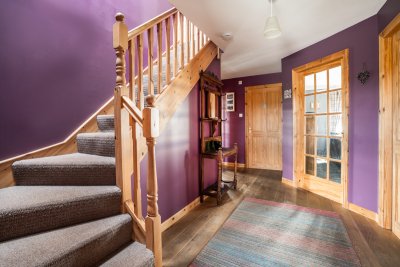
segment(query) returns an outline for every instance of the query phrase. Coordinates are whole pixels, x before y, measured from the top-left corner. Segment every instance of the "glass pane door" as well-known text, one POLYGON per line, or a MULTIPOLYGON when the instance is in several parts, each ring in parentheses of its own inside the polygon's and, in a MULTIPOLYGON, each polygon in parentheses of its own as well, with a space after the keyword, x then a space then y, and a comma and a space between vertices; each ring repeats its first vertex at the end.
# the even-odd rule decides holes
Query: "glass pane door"
POLYGON ((304 110, 305 130, 304 134, 305 148, 305 173, 308 175, 340 184, 342 183, 342 140, 343 136, 342 107, 342 66, 337 66, 313 73, 304 77, 304 110))

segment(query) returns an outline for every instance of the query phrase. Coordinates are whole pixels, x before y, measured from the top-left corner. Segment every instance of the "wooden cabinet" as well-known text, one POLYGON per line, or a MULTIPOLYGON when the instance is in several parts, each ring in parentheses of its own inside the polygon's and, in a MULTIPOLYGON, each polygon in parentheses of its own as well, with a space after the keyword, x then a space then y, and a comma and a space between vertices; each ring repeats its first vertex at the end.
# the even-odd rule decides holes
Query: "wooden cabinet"
POLYGON ((201 72, 200 77, 200 134, 201 138, 200 175, 200 179, 199 183, 201 200, 202 202, 205 195, 216 197, 218 206, 221 202, 222 196, 231 188, 236 189, 237 183, 237 158, 238 148, 236 142, 233 147, 222 147, 222 124, 224 121, 222 118, 222 83, 216 76, 211 73, 201 72), (206 158, 216 160, 218 165, 217 182, 204 189, 204 162, 206 158), (235 157, 234 170, 234 177, 233 181, 227 181, 222 179, 222 166, 225 157, 235 157))

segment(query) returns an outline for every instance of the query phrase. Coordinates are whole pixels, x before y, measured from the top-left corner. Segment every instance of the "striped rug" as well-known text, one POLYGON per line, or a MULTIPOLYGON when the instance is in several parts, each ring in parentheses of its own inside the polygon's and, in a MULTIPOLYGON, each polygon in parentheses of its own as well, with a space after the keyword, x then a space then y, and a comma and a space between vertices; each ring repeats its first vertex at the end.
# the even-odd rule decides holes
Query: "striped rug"
POLYGON ((195 267, 210 266, 214 267, 223 266, 305 266, 361 266, 344 226, 338 214, 332 212, 302 207, 294 205, 251 198, 245 198, 218 232, 201 252, 190 266, 195 267))

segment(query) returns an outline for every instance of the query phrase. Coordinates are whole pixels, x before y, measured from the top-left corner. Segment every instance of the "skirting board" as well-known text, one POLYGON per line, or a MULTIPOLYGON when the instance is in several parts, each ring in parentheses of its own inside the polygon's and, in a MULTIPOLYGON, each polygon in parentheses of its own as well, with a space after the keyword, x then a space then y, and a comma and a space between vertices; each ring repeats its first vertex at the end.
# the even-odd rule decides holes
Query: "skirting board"
POLYGON ((370 210, 364 208, 352 203, 349 203, 349 210, 361 215, 365 217, 374 221, 378 222, 378 214, 370 210))
MULTIPOLYGON (((161 228, 161 230, 162 232, 166 230, 182 218, 187 214, 198 206, 200 205, 200 197, 198 197, 186 206, 180 210, 175 214, 162 223, 161 228)), ((209 196, 204 196, 204 199, 207 199, 208 197, 209 196)))
POLYGON ((295 187, 294 186, 294 181, 290 179, 282 177, 282 183, 286 184, 287 185, 295 187))
MULTIPOLYGON (((223 162, 223 166, 230 168, 234 168, 234 163, 230 162, 223 162)), ((246 168, 246 165, 242 163, 237 163, 237 167, 240 168, 246 168)))

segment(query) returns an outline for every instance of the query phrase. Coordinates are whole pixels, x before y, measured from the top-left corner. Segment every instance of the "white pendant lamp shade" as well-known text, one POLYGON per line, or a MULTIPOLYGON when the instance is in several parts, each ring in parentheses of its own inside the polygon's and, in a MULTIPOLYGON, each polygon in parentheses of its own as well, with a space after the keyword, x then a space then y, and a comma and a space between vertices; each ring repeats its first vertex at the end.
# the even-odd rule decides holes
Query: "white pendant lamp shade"
POLYGON ((278 20, 276 16, 273 16, 272 10, 273 6, 272 0, 270 0, 270 15, 267 19, 265 24, 264 33, 264 37, 267 39, 271 39, 279 37, 281 35, 281 31, 278 20))
POLYGON ((264 32, 264 37, 267 39, 271 39, 279 37, 282 34, 281 31, 278 20, 276 16, 269 16, 267 20, 265 25, 264 32))

